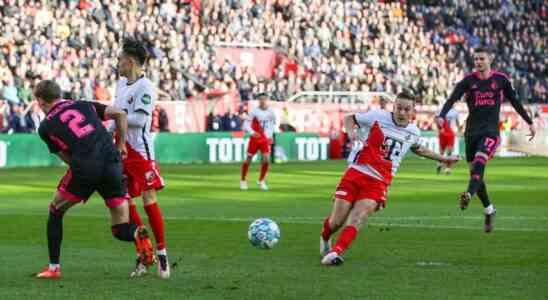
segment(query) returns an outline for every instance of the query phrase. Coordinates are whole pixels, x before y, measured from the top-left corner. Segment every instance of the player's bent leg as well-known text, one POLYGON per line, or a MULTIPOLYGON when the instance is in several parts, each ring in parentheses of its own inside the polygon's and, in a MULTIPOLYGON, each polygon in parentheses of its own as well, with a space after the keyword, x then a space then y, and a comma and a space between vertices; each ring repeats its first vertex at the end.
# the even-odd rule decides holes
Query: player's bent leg
POLYGON ((49 215, 47 225, 48 252, 49 254, 49 264, 40 272, 35 275, 37 278, 52 279, 61 278, 60 263, 60 250, 63 232, 63 216, 70 208, 78 203, 78 202, 64 198, 60 193, 56 193, 54 200, 49 204, 49 215))
POLYGON ((355 202, 347 218, 347 225, 345 226, 332 250, 337 255, 331 254, 331 258, 327 258, 321 263, 328 264, 342 264, 343 261, 341 256, 345 250, 349 248, 362 224, 366 222, 368 215, 372 213, 377 209, 378 205, 376 201, 369 199, 366 199, 355 202))
POLYGON ((474 159, 472 162, 471 174, 467 191, 472 197, 476 194, 479 187, 483 179, 486 164, 489 159, 489 154, 482 152, 477 152, 474 157, 474 159))
POLYGON ((320 239, 320 254, 322 258, 331 251, 331 235, 337 232, 344 223, 352 207, 352 202, 342 199, 335 198, 331 214, 324 221, 320 239))
POLYGON ((333 247, 331 252, 322 259, 322 264, 327 265, 340 265, 344 262, 342 255, 346 249, 348 249, 355 238, 359 229, 366 222, 368 215, 372 214, 378 209, 379 205, 377 201, 370 199, 363 199, 355 202, 349 213, 347 220, 347 224, 341 233, 336 243, 333 247))
POLYGON ((346 221, 347 218, 352 208, 353 203, 347 200, 343 199, 335 198, 331 214, 324 221, 323 227, 320 238, 320 256, 323 258, 331 252, 332 248, 331 235, 338 231, 346 221))

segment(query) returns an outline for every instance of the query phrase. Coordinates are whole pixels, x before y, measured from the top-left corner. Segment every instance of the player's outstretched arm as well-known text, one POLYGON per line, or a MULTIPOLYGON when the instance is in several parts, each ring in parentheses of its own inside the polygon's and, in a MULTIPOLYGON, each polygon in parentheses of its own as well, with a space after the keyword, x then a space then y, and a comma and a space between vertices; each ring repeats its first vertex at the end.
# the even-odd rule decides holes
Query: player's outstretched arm
POLYGON ((423 146, 415 146, 417 147, 412 147, 411 150, 416 154, 422 157, 428 158, 434 160, 445 163, 454 163, 459 161, 461 157, 457 156, 446 156, 435 153, 423 146))
POLYGON ((448 100, 444 104, 440 113, 436 118, 437 123, 441 127, 442 123, 443 125, 443 120, 456 101, 458 101, 463 96, 466 91, 466 84, 465 80, 461 80, 456 86, 452 92, 448 100))
POLYGON ((126 144, 126 135, 128 126, 127 113, 121 109, 111 106, 107 106, 105 110, 105 119, 114 119, 116 126, 116 132, 118 137, 116 143, 117 149, 121 152, 122 156, 125 156, 127 152, 125 144, 126 144))
POLYGON ((508 98, 511 104, 516 111, 529 126, 529 132, 530 142, 535 137, 536 131, 535 127, 529 115, 523 106, 521 102, 517 99, 515 91, 511 85, 509 81, 505 80, 505 85, 503 89, 505 97, 508 98))

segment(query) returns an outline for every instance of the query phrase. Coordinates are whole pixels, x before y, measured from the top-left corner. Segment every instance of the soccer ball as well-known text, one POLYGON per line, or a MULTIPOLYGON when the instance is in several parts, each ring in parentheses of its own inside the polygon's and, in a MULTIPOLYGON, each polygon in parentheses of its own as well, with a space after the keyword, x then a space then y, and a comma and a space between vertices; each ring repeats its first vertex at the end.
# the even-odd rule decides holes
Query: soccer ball
POLYGON ((248 238, 252 245, 258 248, 263 249, 272 249, 278 242, 280 238, 280 230, 277 224, 273 221, 267 218, 259 218, 251 223, 248 230, 248 238))

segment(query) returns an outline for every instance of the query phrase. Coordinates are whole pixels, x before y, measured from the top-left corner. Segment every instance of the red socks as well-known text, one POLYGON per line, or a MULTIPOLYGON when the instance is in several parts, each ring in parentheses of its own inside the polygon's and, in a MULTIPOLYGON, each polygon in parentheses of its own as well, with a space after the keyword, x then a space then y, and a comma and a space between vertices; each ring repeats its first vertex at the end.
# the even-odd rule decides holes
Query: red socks
POLYGON ((357 233, 357 228, 351 225, 346 225, 348 226, 345 226, 332 250, 336 252, 340 255, 348 248, 356 237, 357 233))
POLYGON ((156 202, 151 204, 143 206, 148 216, 150 225, 154 234, 158 250, 165 249, 164 230, 164 224, 162 215, 159 207, 156 202))
POLYGON ((241 180, 244 181, 247 175, 249 167, 249 164, 245 162, 242 164, 241 171, 241 180))
POLYGON ((329 217, 327 217, 324 221, 323 225, 323 229, 322 230, 321 235, 324 241, 328 241, 332 233, 331 230, 329 223, 329 217))
POLYGON ((136 205, 132 203, 132 204, 129 205, 130 221, 130 223, 136 224, 139 227, 143 225, 142 219, 141 218, 136 208, 136 205))
POLYGON ((267 173, 269 167, 269 163, 261 163, 261 165, 260 176, 259 181, 263 181, 267 173))

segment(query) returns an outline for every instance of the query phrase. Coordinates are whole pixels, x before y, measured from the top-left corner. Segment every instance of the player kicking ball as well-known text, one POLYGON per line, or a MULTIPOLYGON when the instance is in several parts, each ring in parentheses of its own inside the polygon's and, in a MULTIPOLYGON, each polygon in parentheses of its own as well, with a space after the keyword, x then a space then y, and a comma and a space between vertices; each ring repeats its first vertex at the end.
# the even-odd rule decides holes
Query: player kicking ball
POLYGON ((243 126, 245 131, 251 135, 248 144, 247 153, 247 157, 241 167, 241 173, 240 190, 248 190, 248 185, 246 179, 249 167, 255 154, 260 150, 262 158, 259 181, 257 183, 262 190, 266 191, 269 189, 265 180, 269 166, 269 160, 273 135, 276 127, 276 119, 275 114, 271 107, 268 106, 268 96, 265 92, 258 96, 259 102, 259 106, 251 111, 243 126))
MULTIPOLYGON (((156 241, 158 264, 157 272, 160 278, 166 279, 170 277, 170 268, 167 255, 164 228, 164 221, 157 200, 157 190, 164 188, 164 182, 160 174, 159 167, 155 161, 154 144, 151 132, 152 114, 157 96, 156 90, 150 80, 144 76, 144 68, 149 57, 148 52, 142 42, 130 39, 126 39, 123 44, 123 48, 118 61, 118 70, 121 77, 117 84, 114 106, 127 112, 128 125, 127 138, 127 157, 123 159, 124 173, 127 178, 128 191, 131 198, 142 197, 143 205, 156 241)), ((138 277, 147 273, 147 268, 150 264, 137 259, 135 270, 131 273, 131 277, 138 277)), ((139 225, 143 223, 134 203, 130 199, 130 217, 132 221, 139 225)))
POLYGON ((320 245, 321 265, 341 265, 343 261, 342 254, 348 249, 355 238, 360 228, 372 214, 385 208, 387 190, 403 158, 409 150, 420 156, 446 163, 454 163, 460 159, 456 156, 443 156, 435 153, 419 144, 420 131, 415 124, 410 123, 414 111, 415 101, 414 97, 406 93, 399 93, 395 102, 393 113, 382 110, 372 110, 366 113, 358 113, 344 117, 344 126, 354 144, 352 151, 348 159, 349 165, 337 186, 331 214, 325 219, 320 239, 320 245), (331 236, 341 228, 346 223, 334 246, 331 245, 331 236), (356 128, 360 129, 360 134, 356 128))
POLYGON ((112 119, 116 122, 118 134, 124 138, 127 128, 126 113, 119 109, 94 102, 61 100, 61 89, 54 81, 46 80, 39 83, 34 92, 37 102, 46 115, 39 128, 39 136, 47 145, 50 152, 55 154, 68 165, 69 169, 59 184, 53 200, 49 206, 49 216, 47 224, 47 233, 49 256, 49 265, 41 272, 36 274, 37 278, 55 279, 61 277, 60 264, 60 253, 63 234, 63 217, 70 208, 80 202, 86 202, 95 190, 102 196, 111 213, 112 233, 115 238, 124 241, 135 241, 141 262, 153 257, 153 249, 145 228, 129 222, 129 213, 128 198, 123 178, 121 158, 126 153, 125 138, 119 139, 115 148, 110 135, 102 125, 101 120, 112 119))

